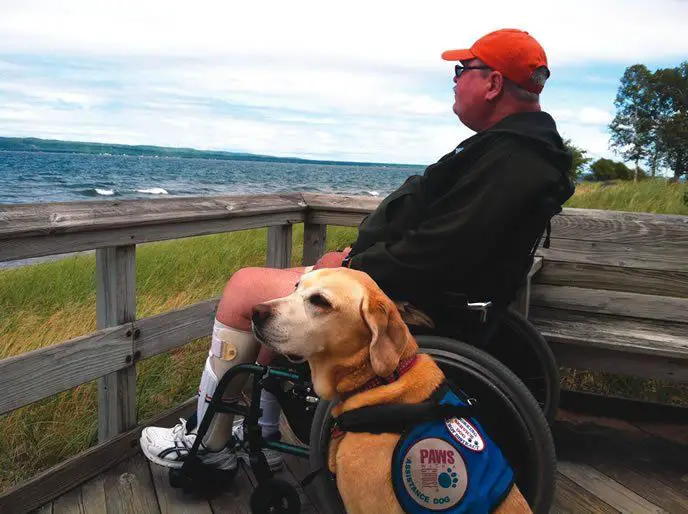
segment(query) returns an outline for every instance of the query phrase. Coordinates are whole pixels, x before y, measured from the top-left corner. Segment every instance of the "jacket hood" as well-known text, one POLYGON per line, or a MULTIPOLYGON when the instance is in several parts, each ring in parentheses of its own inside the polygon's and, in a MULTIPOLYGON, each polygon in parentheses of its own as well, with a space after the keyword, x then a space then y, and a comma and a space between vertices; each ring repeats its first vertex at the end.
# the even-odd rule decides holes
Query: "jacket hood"
POLYGON ((536 148, 539 154, 553 165, 561 174, 559 189, 561 203, 565 202, 573 193, 575 188, 571 180, 572 165, 573 161, 571 152, 567 149, 557 129, 555 121, 547 112, 532 112, 516 113, 508 116, 481 133, 486 134, 498 132, 512 134, 522 138, 527 138, 532 145, 536 148))

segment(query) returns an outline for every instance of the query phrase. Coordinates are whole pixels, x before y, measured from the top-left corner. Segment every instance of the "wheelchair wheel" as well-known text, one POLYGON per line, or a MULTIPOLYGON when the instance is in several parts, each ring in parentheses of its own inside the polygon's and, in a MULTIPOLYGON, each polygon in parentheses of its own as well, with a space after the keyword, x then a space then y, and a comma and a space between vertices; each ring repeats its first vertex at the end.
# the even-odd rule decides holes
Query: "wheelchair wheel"
MULTIPOLYGON (((559 370, 553 353, 548 343, 540 333, 522 314, 510 307, 505 313, 495 334, 483 349, 496 358, 514 373, 526 386, 539 404, 548 422, 553 423, 560 400, 560 381, 559 370)), ((419 345, 423 346, 419 338, 419 345)))
MULTIPOLYGON (((484 429, 501 449, 514 470, 516 481, 520 490, 535 513, 547 513, 553 500, 556 460, 554 445, 549 427, 540 407, 523 383, 505 366, 486 352, 456 340, 437 336, 424 336, 421 352, 431 355, 449 379, 471 397, 478 399, 480 412, 478 418, 484 429)), ((323 469, 314 482, 322 501, 331 508, 331 512, 345 512, 338 493, 334 476, 327 470, 327 459, 331 422, 331 403, 321 400, 316 411, 311 429, 310 462, 312 470, 323 469)))
POLYGON ((421 347, 423 339, 426 335, 435 335, 448 337, 482 349, 500 361, 516 375, 526 386, 541 406, 546 418, 550 424, 554 421, 560 398, 560 379, 558 366, 548 343, 529 321, 513 308, 509 307, 501 314, 496 314, 497 319, 492 321, 495 326, 489 329, 491 333, 486 342, 483 329, 474 327, 464 328, 453 327, 435 334, 425 331, 414 335, 421 347))

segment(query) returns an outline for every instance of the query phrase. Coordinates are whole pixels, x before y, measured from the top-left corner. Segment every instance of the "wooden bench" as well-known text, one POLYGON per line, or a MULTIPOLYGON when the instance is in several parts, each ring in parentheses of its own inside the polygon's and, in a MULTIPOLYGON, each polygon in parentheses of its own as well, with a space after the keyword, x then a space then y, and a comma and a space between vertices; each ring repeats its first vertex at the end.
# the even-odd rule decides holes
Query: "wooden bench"
POLYGON ((577 209, 566 209, 553 220, 551 248, 538 251, 543 258, 543 268, 534 276, 530 296, 530 319, 552 346, 561 366, 688 383, 688 216, 676 216, 577 209))

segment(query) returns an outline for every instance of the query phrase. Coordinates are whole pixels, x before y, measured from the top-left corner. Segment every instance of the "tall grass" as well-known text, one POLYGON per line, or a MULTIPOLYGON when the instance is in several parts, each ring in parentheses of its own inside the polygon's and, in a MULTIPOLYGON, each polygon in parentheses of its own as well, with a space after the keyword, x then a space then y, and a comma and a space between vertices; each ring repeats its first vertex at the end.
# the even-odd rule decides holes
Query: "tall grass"
POLYGON ((663 179, 647 179, 637 183, 629 182, 620 182, 598 183, 584 182, 578 185, 576 193, 567 203, 566 207, 642 212, 661 214, 677 214, 688 215, 688 208, 687 187, 685 183, 670 183, 663 179))
MULTIPOLYGON (((91 254, 70 257, 57 261, 0 271, 0 360, 95 331, 95 256, 91 254)), ((229 277, 240 267, 264 265, 267 248, 267 229, 261 229, 139 245, 136 258, 137 317, 146 317, 220 295, 229 277)), ((95 383, 88 383, 0 417, 0 490, 5 489, 87 448, 96 442, 97 424, 97 389, 95 383)), ((179 349, 141 362, 137 367, 137 419, 143 420, 167 409, 192 396, 197 388, 200 371, 207 354, 208 339, 204 338, 179 349)), ((688 208, 682 201, 685 187, 656 181, 646 181, 638 184, 615 184, 610 186, 582 184, 568 205, 574 207, 643 211, 659 213, 688 214, 688 208)), ((649 399, 680 403, 688 399, 688 388, 651 381, 643 381, 570 370, 563 381, 571 387, 605 393, 620 393, 649 399)), ((352 228, 328 227, 328 249, 343 248, 355 240, 356 230, 352 228)), ((302 252, 303 226, 294 227, 293 265, 300 265, 302 252)))

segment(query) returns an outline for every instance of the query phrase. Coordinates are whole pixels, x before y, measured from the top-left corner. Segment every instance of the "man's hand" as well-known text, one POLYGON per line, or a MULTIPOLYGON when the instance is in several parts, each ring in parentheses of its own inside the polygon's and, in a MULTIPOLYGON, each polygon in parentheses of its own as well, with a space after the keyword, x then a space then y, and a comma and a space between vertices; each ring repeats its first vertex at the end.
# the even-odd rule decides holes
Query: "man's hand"
POLYGON ((350 252, 352 248, 348 247, 344 251, 340 252, 329 252, 323 255, 316 263, 313 268, 315 270, 325 268, 334 268, 341 267, 343 261, 350 252))

